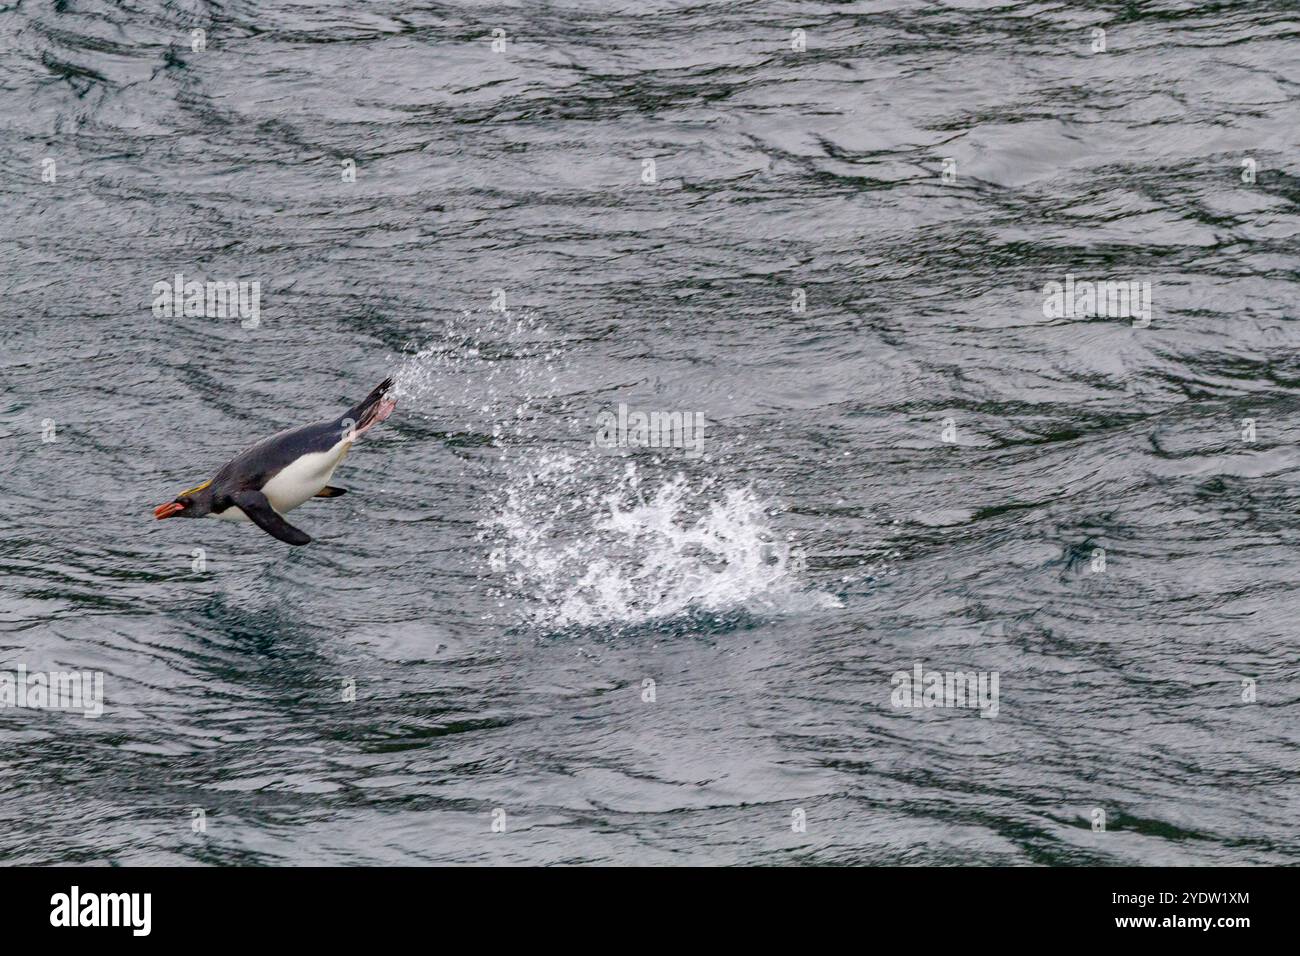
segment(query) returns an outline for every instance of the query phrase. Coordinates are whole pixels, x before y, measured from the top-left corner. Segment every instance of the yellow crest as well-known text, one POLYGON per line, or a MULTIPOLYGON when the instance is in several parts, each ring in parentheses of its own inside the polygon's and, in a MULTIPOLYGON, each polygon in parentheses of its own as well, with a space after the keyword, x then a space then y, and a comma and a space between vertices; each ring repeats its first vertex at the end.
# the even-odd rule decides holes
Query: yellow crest
POLYGON ((210 479, 199 485, 181 492, 176 497, 178 498, 193 494, 203 490, 209 486, 213 481, 210 479))

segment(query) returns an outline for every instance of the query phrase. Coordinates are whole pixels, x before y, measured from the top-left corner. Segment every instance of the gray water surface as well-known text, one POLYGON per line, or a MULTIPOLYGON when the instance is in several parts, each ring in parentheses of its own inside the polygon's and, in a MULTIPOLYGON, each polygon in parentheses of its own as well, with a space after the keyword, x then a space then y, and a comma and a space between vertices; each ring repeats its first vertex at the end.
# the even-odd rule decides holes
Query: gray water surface
POLYGON ((11 863, 377 864, 478 863, 1264 864, 1300 862, 1296 549, 1300 258, 1300 17, 1294 4, 892 2, 134 3, 20 1, 0 8, 0 670, 102 672, 103 715, 0 708, 0 860, 11 863), (152 510, 270 432, 343 412, 388 373, 399 376, 399 406, 334 475, 350 493, 291 513, 315 541, 295 550, 245 525, 152 518, 152 510), (701 450, 597 447, 599 415, 619 407, 704 416, 701 450), (916 668, 997 675, 997 709, 894 707, 895 674, 916 668), (1045 315, 1046 285, 1078 281, 1150 282, 1150 321, 1125 315, 1045 315), (186 280, 259 282, 259 315, 156 315, 154 284, 186 280))

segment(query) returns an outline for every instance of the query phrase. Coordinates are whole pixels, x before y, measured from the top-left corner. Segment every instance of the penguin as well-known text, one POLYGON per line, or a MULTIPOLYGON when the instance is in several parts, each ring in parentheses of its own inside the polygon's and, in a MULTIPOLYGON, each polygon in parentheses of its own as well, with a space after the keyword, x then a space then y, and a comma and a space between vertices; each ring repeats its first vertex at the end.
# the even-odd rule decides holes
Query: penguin
POLYGON ((284 519, 284 514, 313 497, 330 498, 344 495, 345 489, 329 485, 333 473, 358 437, 388 418, 396 407, 396 400, 386 397, 394 382, 391 376, 375 388, 367 397, 341 417, 281 431, 249 447, 221 468, 215 477, 181 493, 172 501, 155 508, 155 518, 216 516, 227 520, 250 521, 272 536, 291 545, 303 546, 313 538, 284 519))

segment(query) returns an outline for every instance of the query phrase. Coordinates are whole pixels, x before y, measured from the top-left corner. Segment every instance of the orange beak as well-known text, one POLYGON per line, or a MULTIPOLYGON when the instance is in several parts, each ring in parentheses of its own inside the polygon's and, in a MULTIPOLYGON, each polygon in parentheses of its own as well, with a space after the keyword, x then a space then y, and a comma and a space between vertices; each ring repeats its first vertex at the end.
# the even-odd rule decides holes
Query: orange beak
POLYGON ((159 520, 170 517, 183 510, 185 506, 177 502, 173 501, 159 506, 154 511, 155 518, 159 520))

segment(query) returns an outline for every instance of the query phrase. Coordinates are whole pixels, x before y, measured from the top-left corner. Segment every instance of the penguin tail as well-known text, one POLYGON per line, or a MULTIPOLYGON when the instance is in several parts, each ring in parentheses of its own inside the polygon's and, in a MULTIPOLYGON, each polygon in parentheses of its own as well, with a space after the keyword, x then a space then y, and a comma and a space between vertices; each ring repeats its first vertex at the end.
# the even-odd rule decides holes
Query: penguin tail
POLYGON ((388 391, 392 389, 394 382, 393 378, 389 377, 379 384, 372 392, 345 415, 345 420, 349 420, 353 423, 354 435, 358 437, 371 427, 385 420, 396 407, 396 400, 387 397, 388 391))

